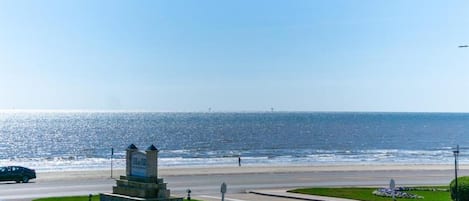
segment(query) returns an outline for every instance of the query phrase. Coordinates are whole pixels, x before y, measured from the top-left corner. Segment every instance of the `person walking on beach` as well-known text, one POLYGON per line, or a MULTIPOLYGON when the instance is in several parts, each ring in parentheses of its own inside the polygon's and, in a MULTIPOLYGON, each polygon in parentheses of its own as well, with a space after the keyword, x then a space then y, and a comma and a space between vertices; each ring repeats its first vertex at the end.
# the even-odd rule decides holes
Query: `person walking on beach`
POLYGON ((242 157, 238 156, 238 166, 241 167, 241 158, 242 157))

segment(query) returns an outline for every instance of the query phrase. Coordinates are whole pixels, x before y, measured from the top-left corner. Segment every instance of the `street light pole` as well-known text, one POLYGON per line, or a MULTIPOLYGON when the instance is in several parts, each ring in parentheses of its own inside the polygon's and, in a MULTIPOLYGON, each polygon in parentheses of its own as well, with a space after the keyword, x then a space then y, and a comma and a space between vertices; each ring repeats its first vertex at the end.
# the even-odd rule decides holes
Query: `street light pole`
POLYGON ((455 181, 456 197, 456 201, 459 201, 458 186, 458 177, 457 173, 458 167, 458 162, 459 150, 459 146, 458 144, 456 150, 453 151, 453 152, 455 159, 454 163, 455 165, 455 181))
MULTIPOLYGON (((458 144, 456 150, 453 151, 453 152, 455 159, 455 181, 456 197, 456 201, 459 201, 458 186, 458 178, 457 174, 458 164, 459 148, 459 146, 458 144)), ((459 45, 458 48, 468 48, 469 46, 469 45, 459 45)))

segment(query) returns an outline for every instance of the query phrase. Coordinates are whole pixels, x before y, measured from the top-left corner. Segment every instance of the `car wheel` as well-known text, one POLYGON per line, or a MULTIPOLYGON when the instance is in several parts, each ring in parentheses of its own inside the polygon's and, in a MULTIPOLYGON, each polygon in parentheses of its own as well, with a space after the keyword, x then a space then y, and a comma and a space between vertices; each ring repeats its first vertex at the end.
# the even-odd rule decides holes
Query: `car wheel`
POLYGON ((20 180, 16 180, 16 183, 20 183, 20 180))
POLYGON ((29 181, 29 177, 25 176, 24 175, 22 182, 24 183, 28 183, 29 181))

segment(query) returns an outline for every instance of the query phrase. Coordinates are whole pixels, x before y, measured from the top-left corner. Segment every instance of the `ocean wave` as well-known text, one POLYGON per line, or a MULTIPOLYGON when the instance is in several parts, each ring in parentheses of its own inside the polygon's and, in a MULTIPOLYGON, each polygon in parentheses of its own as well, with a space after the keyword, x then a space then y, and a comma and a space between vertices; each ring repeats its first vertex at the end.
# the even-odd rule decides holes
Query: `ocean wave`
MULTIPOLYGON (((299 150, 286 150, 275 150, 278 152, 266 154, 266 150, 239 152, 243 165, 253 165, 257 166, 268 165, 313 165, 336 164, 452 164, 454 158, 451 151, 445 150, 398 150, 394 149, 370 150, 307 150, 303 149, 299 150)), ((28 158, 12 158, 0 160, 0 166, 15 165, 20 165, 35 168, 38 172, 79 170, 88 169, 92 170, 105 169, 109 169, 111 165, 111 158, 82 157, 64 156, 62 157, 28 158)), ((227 155, 226 151, 211 151, 192 154, 190 150, 178 150, 174 151, 164 151, 159 160, 160 167, 191 167, 236 166, 238 162, 238 155, 232 151, 228 151, 232 155, 227 155)), ((113 158, 113 168, 125 168, 125 159, 122 157, 113 158)), ((469 158, 461 157, 460 164, 469 164, 469 158)))

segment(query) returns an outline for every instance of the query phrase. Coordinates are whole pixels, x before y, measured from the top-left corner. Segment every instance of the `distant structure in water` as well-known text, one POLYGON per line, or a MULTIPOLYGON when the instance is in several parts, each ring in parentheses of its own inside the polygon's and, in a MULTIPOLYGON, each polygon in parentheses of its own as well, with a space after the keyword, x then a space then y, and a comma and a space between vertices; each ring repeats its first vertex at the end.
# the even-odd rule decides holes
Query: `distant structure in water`
POLYGON ((272 107, 270 108, 271 112, 274 112, 274 108, 272 107))

